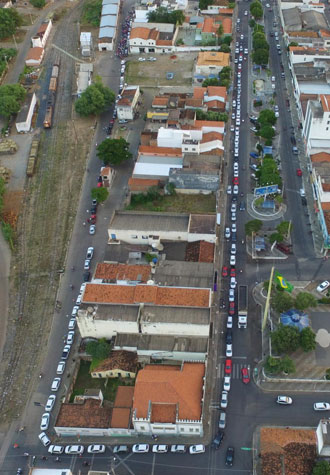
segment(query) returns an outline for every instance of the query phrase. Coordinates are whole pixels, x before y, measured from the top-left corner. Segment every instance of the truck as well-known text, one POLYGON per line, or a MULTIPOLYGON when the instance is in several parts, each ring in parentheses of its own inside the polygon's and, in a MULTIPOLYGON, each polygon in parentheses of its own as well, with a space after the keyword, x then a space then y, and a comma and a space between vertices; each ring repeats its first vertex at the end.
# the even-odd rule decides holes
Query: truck
POLYGON ((243 285, 241 285, 240 287, 239 285, 238 302, 238 328, 247 328, 248 306, 248 291, 247 286, 243 285))

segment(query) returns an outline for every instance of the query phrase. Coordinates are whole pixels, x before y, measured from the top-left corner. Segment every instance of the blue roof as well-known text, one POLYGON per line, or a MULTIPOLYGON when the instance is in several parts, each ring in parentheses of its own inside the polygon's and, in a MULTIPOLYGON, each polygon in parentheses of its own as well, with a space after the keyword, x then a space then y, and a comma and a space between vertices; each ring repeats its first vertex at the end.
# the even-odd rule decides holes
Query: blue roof
POLYGON ((283 325, 287 325, 295 327, 300 331, 304 328, 309 327, 310 325, 310 321, 308 315, 296 309, 292 309, 284 313, 281 313, 280 320, 283 325))
POLYGON ((99 38, 114 38, 115 34, 115 28, 111 27, 103 27, 99 29, 99 38))

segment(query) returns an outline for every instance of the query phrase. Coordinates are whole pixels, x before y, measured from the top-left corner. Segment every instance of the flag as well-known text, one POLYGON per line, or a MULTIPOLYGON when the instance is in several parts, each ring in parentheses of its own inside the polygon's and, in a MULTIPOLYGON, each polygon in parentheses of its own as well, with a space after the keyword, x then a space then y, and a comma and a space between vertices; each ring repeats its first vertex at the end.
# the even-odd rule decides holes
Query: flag
POLYGON ((294 288, 292 284, 291 284, 277 271, 274 272, 275 280, 278 284, 279 283, 282 288, 290 293, 291 293, 294 288))

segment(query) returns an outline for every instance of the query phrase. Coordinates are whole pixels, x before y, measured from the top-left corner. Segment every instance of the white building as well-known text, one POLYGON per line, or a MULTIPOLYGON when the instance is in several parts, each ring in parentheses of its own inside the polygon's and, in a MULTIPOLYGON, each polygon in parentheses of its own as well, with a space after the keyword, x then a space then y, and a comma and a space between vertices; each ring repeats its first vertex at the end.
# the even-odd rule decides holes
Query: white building
POLYGON ((87 57, 91 56, 93 47, 92 44, 92 36, 90 32, 81 32, 80 36, 80 40, 81 52, 82 56, 87 57))
POLYGON ((93 64, 81 63, 79 65, 79 69, 77 81, 77 96, 80 97, 82 93, 86 90, 88 86, 90 86, 92 82, 93 64))
POLYGON ((17 132, 22 133, 30 132, 33 115, 37 101, 35 93, 32 94, 28 94, 26 98, 25 102, 21 108, 17 116, 15 124, 16 126, 17 132))
POLYGON ((32 40, 32 47, 40 47, 44 48, 45 46, 51 30, 52 28, 52 21, 50 20, 41 24, 36 35, 37 36, 32 37, 31 42, 32 40))
POLYGON ((129 42, 130 53, 134 54, 147 53, 167 53, 171 52, 175 43, 178 32, 178 29, 173 24, 134 22, 132 25, 129 42))
POLYGON ((324 145, 325 141, 330 143, 330 94, 320 94, 317 101, 309 101, 307 105, 306 115, 302 133, 304 137, 308 155, 313 151, 313 147, 318 149, 317 142, 319 141, 324 145))
POLYGON ((121 97, 118 102, 116 107, 117 111, 118 119, 121 120, 133 120, 134 118, 135 112, 137 108, 138 102, 140 95, 140 90, 139 86, 126 86, 122 92, 121 97))

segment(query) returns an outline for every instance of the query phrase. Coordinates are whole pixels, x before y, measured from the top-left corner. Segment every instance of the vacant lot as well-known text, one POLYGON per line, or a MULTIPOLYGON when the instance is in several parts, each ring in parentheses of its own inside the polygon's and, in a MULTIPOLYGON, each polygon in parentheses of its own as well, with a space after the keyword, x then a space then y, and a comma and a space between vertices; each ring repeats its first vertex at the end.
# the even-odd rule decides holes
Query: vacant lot
POLYGON ((190 195, 177 194, 169 196, 162 196, 155 200, 143 203, 129 205, 126 209, 131 209, 139 211, 152 211, 167 212, 188 213, 192 213, 196 214, 201 213, 214 213, 215 211, 216 202, 215 195, 212 194, 208 195, 203 195, 199 194, 195 195, 190 195))
POLYGON ((154 55, 158 60, 153 62, 149 61, 139 62, 138 57, 127 62, 126 76, 125 80, 129 84, 158 87, 163 86, 189 86, 192 84, 192 80, 194 61, 196 55, 192 54, 187 54, 174 57, 167 55, 154 55), (174 73, 174 77, 171 81, 166 79, 166 72, 170 72, 174 73))

